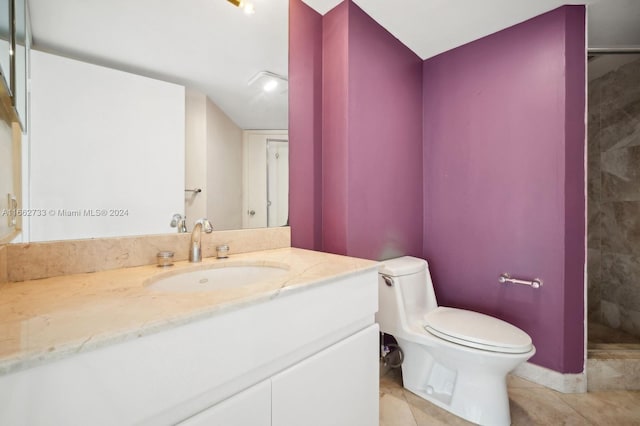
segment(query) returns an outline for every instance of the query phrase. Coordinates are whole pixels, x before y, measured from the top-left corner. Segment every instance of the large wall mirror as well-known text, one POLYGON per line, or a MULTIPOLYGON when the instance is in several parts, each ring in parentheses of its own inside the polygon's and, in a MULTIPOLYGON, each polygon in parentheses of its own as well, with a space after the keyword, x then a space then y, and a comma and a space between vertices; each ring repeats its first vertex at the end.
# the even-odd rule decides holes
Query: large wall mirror
POLYGON ((22 130, 26 124, 27 76, 27 63, 29 39, 27 21, 27 7, 26 0, 0 0, 0 243, 11 242, 15 237, 20 235, 22 224, 21 210, 22 204, 21 166, 22 130))
POLYGON ((24 130, 26 123, 27 67, 28 67, 27 58, 30 39, 28 32, 27 21, 28 12, 27 7, 27 0, 0 0, 0 74, 11 98, 11 103, 24 130))
POLYGON ((170 0, 109 1, 29 0, 32 36, 29 141, 29 164, 24 241, 37 241, 139 235, 178 232, 184 222, 188 233, 198 218, 208 217, 216 230, 288 225, 288 0, 254 0, 252 14, 226 0, 190 0, 178 3, 170 0))
POLYGON ((0 0, 0 69, 6 87, 9 88, 11 80, 11 65, 10 67, 11 57, 10 53, 11 49, 11 39, 12 35, 11 30, 11 0, 0 0))
POLYGON ((15 59, 14 63, 15 73, 12 90, 14 94, 14 106, 21 123, 23 130, 26 130, 27 122, 27 82, 28 64, 27 57, 30 46, 30 39, 27 24, 27 17, 28 13, 27 6, 27 0, 14 0, 14 32, 15 36, 14 45, 14 50, 15 59))
POLYGON ((20 148, 21 138, 20 125, 12 105, 9 92, 4 84, 0 84, 0 244, 12 241, 21 228, 22 218, 13 213, 20 207, 20 148))

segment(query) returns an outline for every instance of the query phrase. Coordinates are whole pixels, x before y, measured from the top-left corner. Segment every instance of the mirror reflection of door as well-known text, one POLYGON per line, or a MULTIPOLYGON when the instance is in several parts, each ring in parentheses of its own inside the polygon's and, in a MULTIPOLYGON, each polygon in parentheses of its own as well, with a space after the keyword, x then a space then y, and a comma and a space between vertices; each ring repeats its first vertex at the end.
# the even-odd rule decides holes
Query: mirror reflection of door
POLYGON ((288 140, 267 139, 267 225, 270 227, 275 227, 288 225, 288 182, 289 178, 288 157, 288 140))
POLYGON ((244 209, 243 228, 257 228, 271 226, 283 226, 287 224, 288 218, 288 135, 283 131, 246 131, 244 139, 244 209))

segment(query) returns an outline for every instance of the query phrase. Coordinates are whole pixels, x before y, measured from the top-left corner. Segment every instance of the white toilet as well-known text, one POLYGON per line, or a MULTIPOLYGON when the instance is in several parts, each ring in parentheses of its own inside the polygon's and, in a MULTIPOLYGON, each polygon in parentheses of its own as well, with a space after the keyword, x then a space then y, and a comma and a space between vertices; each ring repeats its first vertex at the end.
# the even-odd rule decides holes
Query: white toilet
POLYGON ((381 332, 395 336, 404 355, 402 366, 404 387, 410 391, 452 413, 472 422, 484 425, 510 425, 510 414, 505 375, 535 354, 535 348, 529 335, 520 329, 506 322, 490 316, 466 310, 444 307, 438 307, 427 261, 410 256, 384 261, 379 273, 379 311, 376 316, 381 332))

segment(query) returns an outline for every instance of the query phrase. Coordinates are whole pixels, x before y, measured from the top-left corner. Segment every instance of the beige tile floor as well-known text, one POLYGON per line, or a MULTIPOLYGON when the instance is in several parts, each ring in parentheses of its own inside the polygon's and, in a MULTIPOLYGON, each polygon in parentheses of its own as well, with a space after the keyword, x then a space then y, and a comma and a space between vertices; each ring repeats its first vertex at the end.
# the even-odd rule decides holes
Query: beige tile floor
MULTIPOLYGON (((514 376, 509 376, 508 381, 512 422, 514 426, 525 425, 603 425, 609 426, 640 425, 640 391, 611 391, 580 394, 564 394, 527 381, 514 376)), ((380 378, 380 426, 470 425, 471 424, 433 405, 402 388, 402 382, 400 369, 390 371, 380 378)))

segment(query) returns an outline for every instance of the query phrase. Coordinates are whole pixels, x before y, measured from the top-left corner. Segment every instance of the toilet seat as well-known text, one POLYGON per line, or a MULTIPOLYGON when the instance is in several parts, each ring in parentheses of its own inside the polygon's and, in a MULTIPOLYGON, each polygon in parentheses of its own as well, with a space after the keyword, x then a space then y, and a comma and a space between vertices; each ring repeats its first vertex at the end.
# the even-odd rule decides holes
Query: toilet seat
POLYGON ((461 309, 445 307, 439 307, 424 315, 424 327, 426 331, 442 339, 465 346, 494 352, 509 353, 525 353, 531 351, 533 347, 530 336, 522 330, 509 323, 493 317, 475 312, 461 309))

